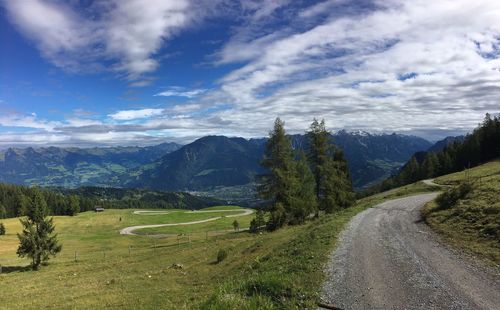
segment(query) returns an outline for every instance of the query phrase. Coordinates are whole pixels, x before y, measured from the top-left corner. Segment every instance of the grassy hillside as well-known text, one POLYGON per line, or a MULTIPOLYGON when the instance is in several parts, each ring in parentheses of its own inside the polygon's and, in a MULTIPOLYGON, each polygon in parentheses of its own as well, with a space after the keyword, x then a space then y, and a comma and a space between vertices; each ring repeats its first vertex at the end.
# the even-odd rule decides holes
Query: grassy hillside
MULTIPOLYGON (((107 210, 102 213, 85 212, 74 217, 55 217, 56 230, 63 245, 63 252, 38 272, 24 271, 28 260, 16 258, 17 239, 15 235, 21 229, 18 219, 4 220, 7 230, 7 236, 0 236, 0 264, 4 266, 1 275, 0 308, 12 309, 23 308, 56 308, 60 309, 81 308, 123 308, 130 309, 145 308, 150 309, 167 308, 188 309, 273 309, 314 308, 323 279, 323 267, 344 225, 357 213, 386 199, 435 189, 421 184, 416 184, 360 200, 355 207, 322 218, 301 226, 288 227, 273 233, 252 234, 245 232, 231 233, 219 231, 232 229, 232 219, 222 230, 219 221, 192 226, 190 236, 170 236, 163 238, 154 238, 143 236, 122 236, 118 234, 119 229, 133 225, 198 219, 202 217, 212 217, 214 213, 198 214, 177 212, 174 219, 171 214, 153 215, 134 215, 131 210, 107 210), (217 252, 222 249, 228 252, 227 260, 215 264, 217 252), (182 268, 171 268, 173 264, 183 264, 182 268)), ((245 221, 244 217, 235 219, 245 221)))
POLYGON ((441 208, 434 202, 427 205, 424 211, 427 223, 434 229, 445 236, 445 239, 454 245, 467 250, 486 259, 496 265, 500 265, 500 161, 497 160, 462 172, 452 174, 437 178, 435 182, 441 184, 457 185, 462 182, 467 181, 472 182, 472 190, 462 199, 449 208, 445 209, 441 208))

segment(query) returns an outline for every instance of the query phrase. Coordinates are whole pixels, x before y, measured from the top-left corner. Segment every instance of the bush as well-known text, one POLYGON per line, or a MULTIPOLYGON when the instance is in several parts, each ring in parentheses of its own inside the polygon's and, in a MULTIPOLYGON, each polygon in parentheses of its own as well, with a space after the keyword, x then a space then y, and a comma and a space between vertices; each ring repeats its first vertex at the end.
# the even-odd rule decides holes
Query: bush
POLYGON ((227 251, 223 249, 220 249, 217 254, 217 263, 219 263, 226 259, 227 257, 227 251))
POLYGON ((468 182, 464 182, 458 186, 447 190, 437 197, 436 200, 439 210, 443 210, 448 209, 452 207, 456 204, 458 200, 463 199, 467 196, 467 194, 471 192, 472 188, 472 184, 468 182))
POLYGON ((258 209, 256 213, 256 217, 250 222, 250 226, 249 230, 251 233, 255 233, 259 232, 262 226, 266 225, 264 217, 264 212, 260 209, 258 209))
POLYGON ((0 223, 0 235, 5 235, 6 232, 5 227, 3 223, 0 223))

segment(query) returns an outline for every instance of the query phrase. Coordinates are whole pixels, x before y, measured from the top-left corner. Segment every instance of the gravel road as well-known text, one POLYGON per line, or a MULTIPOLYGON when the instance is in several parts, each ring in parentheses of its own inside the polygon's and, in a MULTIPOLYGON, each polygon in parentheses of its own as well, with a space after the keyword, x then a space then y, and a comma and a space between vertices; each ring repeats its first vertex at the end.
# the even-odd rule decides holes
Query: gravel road
POLYGON ((476 265, 471 258, 448 248, 439 243, 439 238, 420 219, 419 210, 427 202, 435 198, 437 194, 431 193, 402 198, 382 203, 355 216, 343 233, 336 251, 332 253, 326 272, 327 280, 323 288, 322 301, 342 309, 500 309, 500 274, 498 269, 476 265))

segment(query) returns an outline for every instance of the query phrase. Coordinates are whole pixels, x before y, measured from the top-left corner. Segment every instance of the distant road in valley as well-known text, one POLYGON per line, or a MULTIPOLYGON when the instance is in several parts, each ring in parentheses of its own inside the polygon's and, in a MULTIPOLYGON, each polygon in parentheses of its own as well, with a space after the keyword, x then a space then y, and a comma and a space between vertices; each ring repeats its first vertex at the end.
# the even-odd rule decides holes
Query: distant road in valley
POLYGON ((439 237, 434 233, 421 221, 419 212, 422 206, 436 197, 437 193, 430 193, 392 200, 378 205, 355 216, 344 232, 336 250, 332 255, 327 270, 327 281, 323 287, 322 301, 342 309, 500 309, 500 274, 498 269, 481 266, 465 255, 442 245, 439 241, 439 237))
MULTIPOLYGON (((132 226, 121 229, 120 232, 121 235, 138 235, 133 232, 140 229, 149 228, 166 227, 173 226, 192 225, 197 224, 214 221, 223 218, 220 216, 201 220, 186 222, 177 223, 161 224, 144 225, 132 226)), ((236 212, 242 212, 237 214, 226 215, 227 218, 234 217, 238 217, 252 214, 255 211, 251 209, 237 209, 233 210, 210 210, 190 211, 186 211, 186 213, 205 213, 236 212)), ((134 211, 133 213, 137 215, 149 215, 168 214, 168 211, 163 212, 159 211, 134 211)))

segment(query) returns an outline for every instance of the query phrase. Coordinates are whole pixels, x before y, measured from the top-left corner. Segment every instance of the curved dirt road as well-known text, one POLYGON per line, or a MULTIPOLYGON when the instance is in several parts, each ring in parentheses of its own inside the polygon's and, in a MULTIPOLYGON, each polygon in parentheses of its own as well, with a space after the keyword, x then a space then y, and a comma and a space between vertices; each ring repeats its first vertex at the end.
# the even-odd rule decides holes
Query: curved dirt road
POLYGON ((468 259, 442 246, 437 237, 420 219, 419 210, 425 203, 435 198, 438 193, 431 193, 402 198, 382 203, 355 216, 349 224, 339 241, 339 246, 332 255, 326 272, 328 279, 323 288, 322 301, 342 309, 500 309, 500 275, 497 269, 478 267, 468 259))
POLYGON ((422 180, 423 183, 430 186, 443 187, 450 187, 450 185, 448 185, 438 184, 434 182, 434 179, 425 179, 427 180, 422 180))
MULTIPOLYGON (((223 218, 220 216, 216 217, 201 220, 188 222, 176 223, 162 224, 140 225, 127 227, 120 230, 120 235, 138 235, 133 232, 140 229, 148 228, 167 227, 172 226, 193 225, 217 220, 223 218)), ((241 210, 217 210, 195 211, 188 211, 185 213, 205 213, 222 212, 226 212, 245 211, 238 214, 235 214, 224 216, 228 218, 232 217, 236 217, 253 214, 253 209, 243 209, 241 210)))

